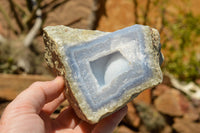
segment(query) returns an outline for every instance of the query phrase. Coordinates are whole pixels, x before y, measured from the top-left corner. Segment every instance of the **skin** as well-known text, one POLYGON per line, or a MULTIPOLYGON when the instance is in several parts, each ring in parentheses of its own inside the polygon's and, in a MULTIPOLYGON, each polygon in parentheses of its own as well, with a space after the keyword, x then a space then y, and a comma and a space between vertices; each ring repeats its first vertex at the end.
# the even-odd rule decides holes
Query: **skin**
POLYGON ((21 93, 6 107, 0 121, 0 133, 91 133, 89 132, 96 133, 111 133, 114 129, 124 117, 127 111, 127 106, 109 116, 103 119, 98 123, 94 125, 89 124, 79 119, 76 115, 71 107, 67 107, 64 111, 63 110, 55 120, 51 119, 50 116, 61 103, 66 99, 62 92, 64 91, 64 81, 62 77, 58 77, 52 81, 40 82, 35 82, 28 88, 21 93))

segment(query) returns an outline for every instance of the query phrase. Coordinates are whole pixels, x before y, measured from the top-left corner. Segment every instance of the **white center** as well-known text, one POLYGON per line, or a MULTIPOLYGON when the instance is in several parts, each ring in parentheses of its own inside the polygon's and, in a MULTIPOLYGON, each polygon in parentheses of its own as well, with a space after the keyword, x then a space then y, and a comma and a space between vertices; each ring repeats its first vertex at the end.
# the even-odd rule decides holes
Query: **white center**
POLYGON ((130 65, 126 59, 120 54, 116 54, 116 55, 111 57, 108 61, 106 65, 106 67, 104 77, 105 84, 109 84, 116 78, 120 75, 129 70, 130 69, 130 65))
POLYGON ((130 70, 130 65, 128 61, 124 58, 120 52, 116 52, 111 54, 100 58, 94 61, 90 62, 90 65, 93 73, 100 86, 108 85, 109 84, 119 76, 125 72, 128 72, 126 71, 130 70))

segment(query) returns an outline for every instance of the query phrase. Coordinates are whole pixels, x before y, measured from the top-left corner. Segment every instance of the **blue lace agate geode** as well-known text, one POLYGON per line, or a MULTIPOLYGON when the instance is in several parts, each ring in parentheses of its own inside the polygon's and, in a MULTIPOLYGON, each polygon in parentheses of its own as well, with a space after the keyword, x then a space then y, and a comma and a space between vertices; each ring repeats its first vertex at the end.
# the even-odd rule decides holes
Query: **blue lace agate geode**
POLYGON ((96 123, 105 116, 119 109, 145 89, 152 87, 158 84, 162 81, 162 73, 160 68, 159 61, 162 61, 162 56, 160 52, 160 41, 159 34, 156 30, 147 26, 135 25, 110 33, 97 31, 74 29, 63 26, 58 26, 46 27, 44 30, 44 39, 46 47, 46 58, 48 65, 56 71, 59 75, 63 75, 66 80, 68 99, 74 109, 79 117, 91 123, 96 123))

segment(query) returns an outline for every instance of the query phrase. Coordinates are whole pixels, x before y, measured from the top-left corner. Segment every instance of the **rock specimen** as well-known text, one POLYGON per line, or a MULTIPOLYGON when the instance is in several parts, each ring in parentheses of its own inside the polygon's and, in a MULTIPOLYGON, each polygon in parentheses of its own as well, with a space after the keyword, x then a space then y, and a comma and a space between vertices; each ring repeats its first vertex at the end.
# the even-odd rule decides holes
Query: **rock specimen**
POLYGON ((162 62, 162 56, 160 52, 160 40, 158 31, 147 26, 135 25, 112 33, 78 29, 74 29, 63 26, 49 26, 44 29, 44 37, 46 52, 45 58, 48 64, 58 75, 62 75, 66 81, 66 94, 71 105, 80 118, 90 123, 97 123, 99 120, 121 108, 128 102, 139 94, 139 93, 148 88, 156 85, 162 82, 162 73, 160 68, 159 61, 162 62))

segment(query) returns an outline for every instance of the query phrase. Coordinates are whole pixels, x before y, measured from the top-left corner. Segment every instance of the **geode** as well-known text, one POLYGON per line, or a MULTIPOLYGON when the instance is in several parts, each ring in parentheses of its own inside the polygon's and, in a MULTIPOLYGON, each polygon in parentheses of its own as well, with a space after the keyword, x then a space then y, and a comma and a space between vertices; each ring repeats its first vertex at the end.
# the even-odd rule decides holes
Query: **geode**
POLYGON ((110 114, 120 109, 144 90, 154 86, 162 82, 162 74, 159 63, 161 63, 163 58, 160 49, 160 38, 157 30, 144 25, 136 25, 119 30, 111 33, 91 30, 75 29, 60 25, 62 26, 49 26, 44 29, 44 39, 46 52, 45 57, 47 63, 57 75, 61 75, 65 78, 66 84, 66 94, 69 101, 76 113, 81 119, 91 123, 96 123, 101 119, 110 114))

